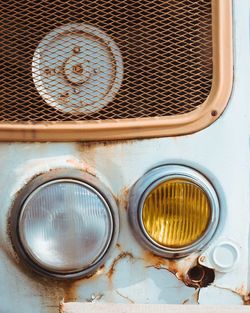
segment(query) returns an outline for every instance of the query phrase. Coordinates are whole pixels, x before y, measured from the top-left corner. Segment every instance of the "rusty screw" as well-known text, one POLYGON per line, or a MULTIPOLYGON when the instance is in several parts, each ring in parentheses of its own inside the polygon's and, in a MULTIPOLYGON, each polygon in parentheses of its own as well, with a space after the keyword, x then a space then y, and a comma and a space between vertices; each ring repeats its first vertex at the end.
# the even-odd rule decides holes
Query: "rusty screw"
POLYGON ((80 51, 80 47, 76 46, 78 47, 74 47, 73 50, 74 53, 79 53, 80 51))
POLYGON ((53 72, 54 71, 49 68, 45 68, 44 70, 44 74, 47 75, 47 76, 52 74, 53 72))
POLYGON ((200 256, 199 260, 201 263, 205 262, 206 258, 205 256, 200 256))
POLYGON ((212 116, 215 117, 217 116, 218 112, 216 110, 212 110, 211 113, 212 116))
POLYGON ((83 70, 84 72, 82 64, 78 64, 73 66, 73 71, 74 73, 79 75, 83 74, 83 70))

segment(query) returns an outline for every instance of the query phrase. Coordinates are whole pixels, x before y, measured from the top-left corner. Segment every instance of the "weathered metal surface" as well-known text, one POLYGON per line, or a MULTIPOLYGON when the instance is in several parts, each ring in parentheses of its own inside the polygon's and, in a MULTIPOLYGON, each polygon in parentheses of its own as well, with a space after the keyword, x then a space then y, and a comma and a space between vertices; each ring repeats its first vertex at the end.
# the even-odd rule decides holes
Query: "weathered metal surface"
MULTIPOLYGON (((1 201, 0 218, 0 293, 1 297, 0 312, 7 313, 27 312, 38 313, 51 313, 58 312, 59 302, 128 303, 195 304, 249 304, 249 270, 250 266, 249 249, 250 200, 249 193, 250 188, 249 179, 249 101, 250 97, 249 80, 250 71, 249 62, 249 41, 245 30, 250 28, 248 11, 250 4, 248 0, 234 1, 235 58, 235 85, 228 109, 216 123, 201 132, 187 136, 137 141, 79 144, 24 143, 0 144, 0 167, 1 171, 0 182, 0 197, 1 201), (19 190, 34 176, 55 168, 77 168, 95 175, 109 187, 117 201, 120 212, 120 231, 118 243, 106 264, 91 277, 69 282, 61 282, 42 277, 23 265, 13 249, 9 238, 8 225, 9 212, 19 190), (128 222, 127 205, 129 189, 139 177, 154 166, 166 163, 177 163, 191 166, 200 171, 210 179, 218 191, 221 204, 221 215, 220 226, 216 235, 207 249, 200 254, 203 261, 221 240, 233 242, 239 251, 238 265, 228 272, 215 271, 215 280, 206 288, 191 288, 185 285, 188 270, 197 264, 198 253, 177 261, 169 261, 146 252, 135 239, 128 222)), ((79 308, 79 313, 82 305, 65 304, 64 308, 79 308)))

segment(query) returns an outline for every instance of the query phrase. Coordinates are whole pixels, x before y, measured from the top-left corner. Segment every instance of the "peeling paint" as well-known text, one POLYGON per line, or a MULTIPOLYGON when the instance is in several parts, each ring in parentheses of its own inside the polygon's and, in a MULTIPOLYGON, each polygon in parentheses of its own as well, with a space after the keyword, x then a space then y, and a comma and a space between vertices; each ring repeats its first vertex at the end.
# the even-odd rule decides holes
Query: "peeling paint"
POLYGON ((134 259, 134 255, 133 257, 132 253, 128 252, 123 252, 121 253, 114 259, 110 268, 107 274, 107 276, 110 280, 111 279, 113 274, 114 274, 115 269, 119 261, 125 258, 130 258, 128 259, 132 260, 134 259))
POLYGON ((119 243, 117 243, 116 246, 120 251, 121 248, 121 244, 119 243))
POLYGON ((245 305, 250 305, 250 293, 248 293, 246 292, 247 288, 244 285, 244 283, 240 288, 236 288, 235 290, 237 294, 239 294, 242 298, 244 306, 245 305))
POLYGON ((64 312, 64 299, 62 299, 59 303, 59 310, 58 308, 59 311, 57 312, 62 313, 64 312))
POLYGON ((237 295, 242 298, 243 304, 246 305, 250 305, 250 294, 242 294, 243 289, 241 288, 236 288, 235 290, 227 287, 219 286, 215 284, 212 284, 212 286, 219 289, 226 290, 232 292, 232 293, 237 295))
POLYGON ((120 207, 126 209, 124 210, 128 210, 128 206, 129 196, 130 188, 126 187, 123 187, 121 191, 121 195, 118 197, 116 197, 116 200, 119 206, 120 207))
POLYGON ((86 277, 79 279, 75 281, 62 281, 42 276, 31 269, 25 264, 21 260, 17 263, 12 257, 8 257, 10 264, 24 275, 24 277, 28 278, 34 287, 35 293, 30 295, 31 297, 35 297, 37 292, 43 299, 43 306, 47 308, 46 313, 54 313, 56 308, 62 311, 62 302, 74 302, 78 300, 78 289, 80 285, 85 284, 83 282, 97 279, 104 271, 105 267, 103 266, 96 272, 86 277))
POLYGON ((193 295, 189 298, 185 300, 184 300, 182 304, 199 304, 199 300, 200 288, 196 289, 193 295))
POLYGON ((105 270, 105 266, 103 265, 95 272, 89 275, 77 280, 71 281, 64 281, 58 282, 62 285, 64 292, 64 298, 65 302, 69 302, 76 301, 78 298, 78 289, 80 285, 84 284, 84 282, 94 281, 98 279, 99 276, 103 274, 105 270))
POLYGON ((96 294, 98 295, 92 294, 91 297, 86 299, 86 302, 94 303, 101 299, 104 295, 105 294, 96 294))
POLYGON ((96 176, 96 172, 95 168, 91 166, 86 162, 82 161, 83 162, 78 162, 80 161, 74 158, 70 158, 72 159, 67 159, 66 162, 73 168, 81 170, 94 176, 96 176))
POLYGON ((153 255, 152 253, 146 252, 144 256, 144 260, 150 264, 145 267, 152 267, 158 270, 166 270, 170 272, 175 275, 177 279, 183 281, 184 284, 189 287, 200 288, 205 287, 209 285, 213 282, 215 277, 213 269, 207 268, 203 266, 198 265, 198 257, 195 255, 187 257, 183 259, 178 260, 174 259, 165 259, 161 257, 153 255), (203 272, 203 276, 198 280, 192 279, 189 274, 190 270, 195 268, 200 267, 203 272))
POLYGON ((134 304, 135 302, 128 297, 122 294, 117 290, 114 291, 121 297, 127 300, 129 303, 134 304))
POLYGON ((153 139, 142 139, 138 140, 134 139, 128 139, 126 140, 119 140, 119 142, 116 140, 102 141, 94 142, 96 141, 88 142, 82 142, 76 143, 79 151, 81 152, 85 152, 91 150, 95 150, 96 148, 105 147, 111 149, 117 146, 117 144, 122 145, 132 145, 138 142, 142 143, 144 141, 148 141, 153 139))
POLYGON ((149 252, 145 252, 144 256, 143 260, 144 259, 146 263, 146 267, 153 267, 159 270, 166 270, 170 272, 176 276, 178 280, 179 280, 183 281, 187 286, 186 279, 186 275, 189 269, 196 261, 196 255, 190 256, 186 258, 178 260, 179 259, 165 259, 161 257, 155 255, 149 252))
POLYGON ((246 295, 243 295, 242 297, 244 305, 250 305, 250 293, 246 295))

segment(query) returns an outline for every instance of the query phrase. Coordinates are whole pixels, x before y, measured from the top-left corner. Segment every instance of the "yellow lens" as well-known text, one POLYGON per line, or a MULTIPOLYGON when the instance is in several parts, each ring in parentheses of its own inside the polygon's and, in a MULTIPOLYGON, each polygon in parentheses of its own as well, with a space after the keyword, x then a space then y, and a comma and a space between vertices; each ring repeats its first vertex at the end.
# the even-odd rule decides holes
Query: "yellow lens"
POLYGON ((209 224, 211 217, 211 208, 210 203, 206 194, 199 186, 186 179, 171 179, 160 184, 150 192, 145 201, 142 210, 142 219, 145 230, 154 241, 163 246, 173 248, 179 248, 191 245, 203 235, 209 224))

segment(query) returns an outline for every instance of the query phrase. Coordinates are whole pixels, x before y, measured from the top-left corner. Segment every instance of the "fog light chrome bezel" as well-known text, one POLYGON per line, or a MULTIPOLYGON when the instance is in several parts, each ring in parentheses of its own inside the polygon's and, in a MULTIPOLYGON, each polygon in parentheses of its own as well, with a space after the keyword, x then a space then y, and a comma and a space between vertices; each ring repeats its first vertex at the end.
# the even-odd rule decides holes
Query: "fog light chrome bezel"
POLYGON ((179 258, 184 257, 194 252, 199 252, 210 242, 216 231, 219 223, 220 209, 219 199, 216 190, 208 179, 199 172, 189 167, 181 165, 162 165, 149 171, 138 180, 131 189, 129 197, 129 221, 135 235, 139 242, 147 249, 157 255, 168 258, 179 258), (142 215, 143 206, 146 199, 152 190, 160 184, 169 180, 178 179, 178 178, 185 179, 195 184, 203 190, 207 196, 211 207, 211 218, 208 227, 202 236, 192 244, 187 246, 178 248, 166 247, 158 243, 149 236, 143 224, 142 215))
POLYGON ((77 279, 91 275, 97 271, 104 263, 112 249, 115 245, 117 241, 119 229, 119 221, 118 208, 115 200, 109 189, 95 177, 88 173, 74 169, 54 169, 49 172, 40 174, 29 181, 17 194, 10 211, 9 220, 9 227, 11 240, 13 247, 17 254, 26 266, 27 267, 47 277, 51 277, 64 280, 67 279, 77 279), (47 186, 56 182, 70 181, 78 183, 87 187, 98 195, 105 205, 106 208, 110 215, 111 227, 109 239, 105 248, 96 260, 91 264, 89 266, 78 271, 63 271, 61 272, 50 269, 37 263, 35 259, 29 254, 22 239, 22 232, 19 228, 19 221, 22 213, 23 207, 29 197, 42 187, 47 186))

